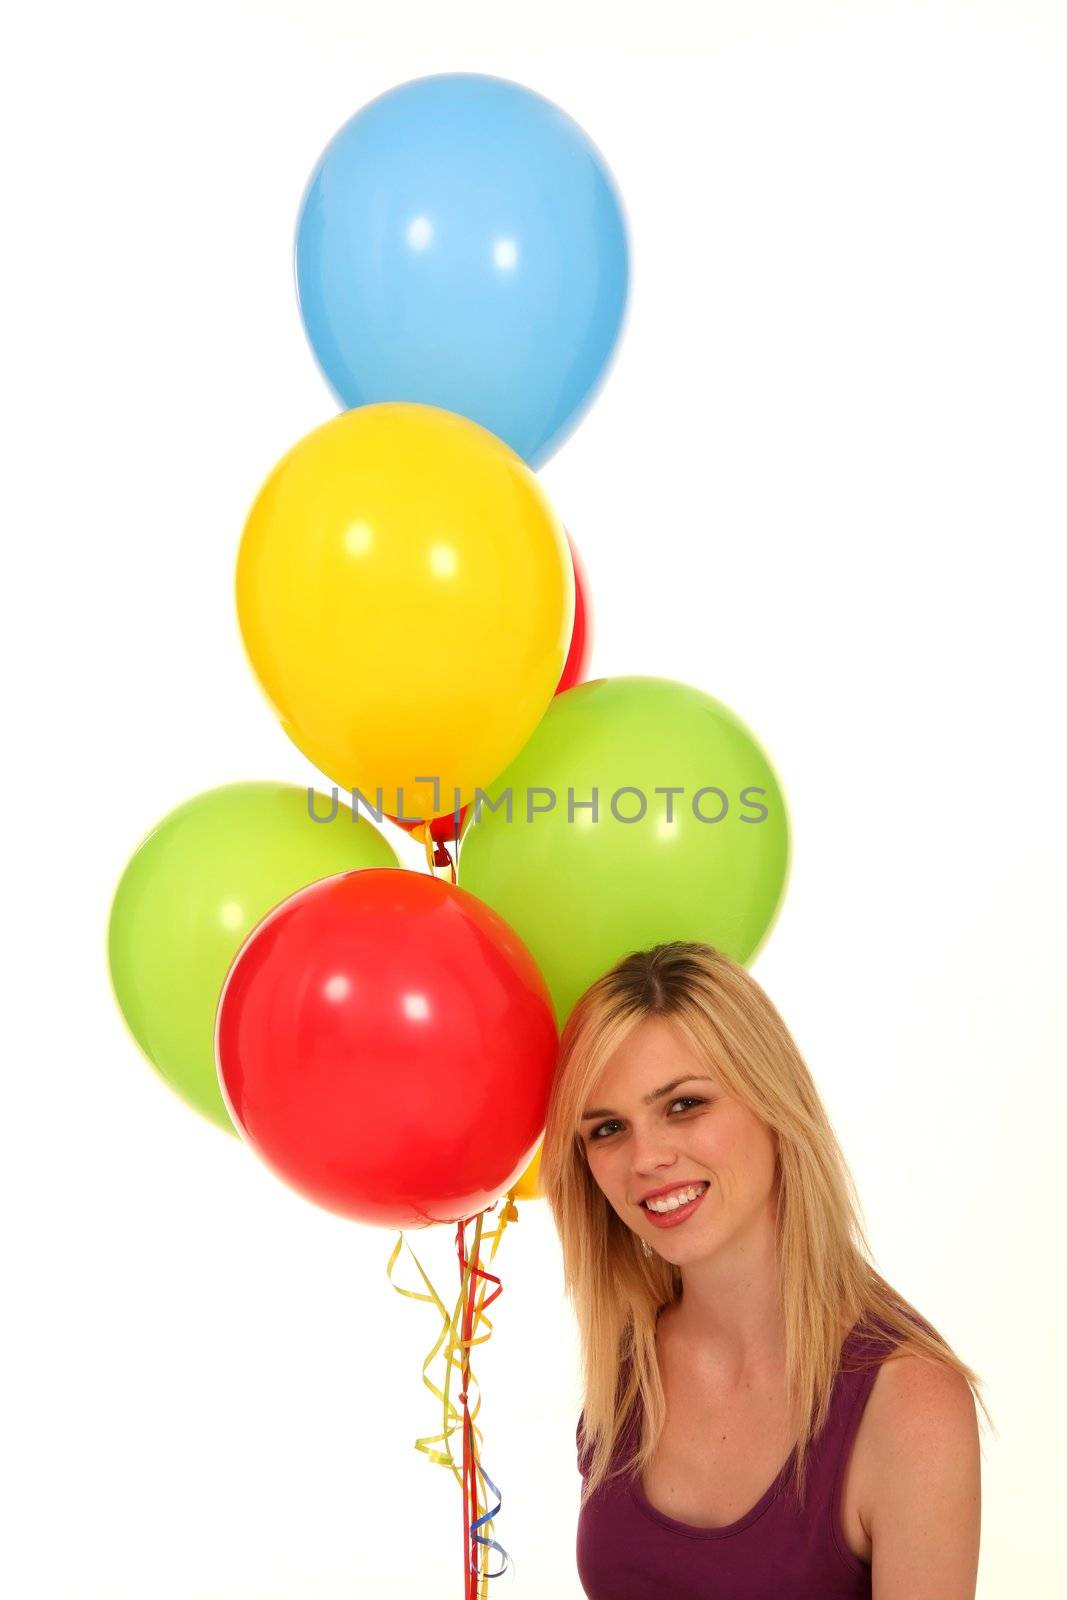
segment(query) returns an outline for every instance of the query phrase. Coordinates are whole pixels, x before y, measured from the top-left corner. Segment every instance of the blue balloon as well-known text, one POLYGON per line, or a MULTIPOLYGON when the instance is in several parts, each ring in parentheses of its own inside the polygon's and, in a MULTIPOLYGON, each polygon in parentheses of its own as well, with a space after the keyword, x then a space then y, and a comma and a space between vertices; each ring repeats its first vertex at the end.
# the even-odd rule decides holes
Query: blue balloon
POLYGON ((296 237, 296 272, 301 311, 310 343, 325 376, 344 408, 395 400, 430 404, 462 414, 493 431, 534 467, 542 464, 577 425, 607 370, 624 318, 629 278, 626 224, 618 191, 603 158, 582 130, 554 104, 518 84, 480 74, 445 74, 404 83, 368 104, 339 130, 321 157, 303 198, 296 237))

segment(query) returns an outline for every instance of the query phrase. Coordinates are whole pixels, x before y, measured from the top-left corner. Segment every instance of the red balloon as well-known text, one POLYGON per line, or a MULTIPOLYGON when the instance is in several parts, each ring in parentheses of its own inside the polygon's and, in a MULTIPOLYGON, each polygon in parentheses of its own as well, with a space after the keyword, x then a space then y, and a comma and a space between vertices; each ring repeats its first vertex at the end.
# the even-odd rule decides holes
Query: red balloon
POLYGON ((559 694, 583 681, 589 664, 592 645, 592 630, 588 599, 588 580, 574 543, 568 534, 575 579, 575 608, 573 630, 568 654, 560 680, 555 693, 559 694))
POLYGON ((223 1095, 238 1130, 274 1173, 319 1206, 361 1222, 406 1229, 456 1221, 485 1209, 512 1186, 530 1163, 544 1127, 558 1043, 553 1005, 541 972, 513 928, 474 895, 428 874, 372 867, 321 880, 287 899, 264 919, 241 948, 223 987, 216 1024, 216 1058, 223 1095))
MULTIPOLYGON (((555 693, 559 694, 583 681, 590 661, 592 642, 592 628, 588 597, 588 579, 573 541, 568 532, 567 537, 573 564, 575 587, 575 607, 573 628, 568 654, 555 693)), ((450 843, 459 838, 469 808, 465 806, 461 808, 458 827, 453 812, 432 819, 430 826, 431 835, 438 844, 450 843)), ((409 833, 422 822, 390 817, 409 833)))

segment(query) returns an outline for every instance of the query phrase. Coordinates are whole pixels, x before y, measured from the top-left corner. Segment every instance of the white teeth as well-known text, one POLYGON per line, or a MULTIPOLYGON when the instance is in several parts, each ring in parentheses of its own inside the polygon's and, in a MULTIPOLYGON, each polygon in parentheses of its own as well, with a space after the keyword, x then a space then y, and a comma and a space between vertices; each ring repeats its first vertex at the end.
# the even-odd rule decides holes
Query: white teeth
POLYGON ((649 1200, 644 1202, 647 1208, 658 1213, 667 1213, 675 1210, 694 1199, 706 1189, 707 1184, 703 1183, 677 1191, 671 1195, 654 1200, 649 1200))

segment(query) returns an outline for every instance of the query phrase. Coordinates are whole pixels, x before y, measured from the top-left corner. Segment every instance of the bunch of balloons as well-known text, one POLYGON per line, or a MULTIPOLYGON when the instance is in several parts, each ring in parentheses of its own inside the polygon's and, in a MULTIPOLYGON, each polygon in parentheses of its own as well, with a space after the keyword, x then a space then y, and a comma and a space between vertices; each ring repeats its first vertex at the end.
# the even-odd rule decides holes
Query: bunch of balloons
POLYGON ((298 442, 274 468, 253 504, 237 552, 236 613, 250 663, 286 735, 335 786, 332 798, 269 781, 230 785, 190 798, 157 824, 126 865, 110 910, 109 951, 114 993, 137 1042, 171 1088, 220 1127, 237 1132, 277 1175, 313 1202, 364 1223, 403 1229, 455 1223, 463 1282, 464 1492, 469 1513, 466 1594, 489 1539, 474 1435, 466 1406, 469 1348, 489 1280, 462 1230, 502 1200, 532 1194, 560 1027, 581 991, 626 952, 668 939, 701 939, 747 961, 766 937, 786 887, 789 830, 780 786, 756 739, 724 705, 690 685, 645 676, 584 681, 591 640, 589 586, 576 550, 534 473, 576 426, 604 377, 623 323, 629 278, 627 233, 617 188, 598 149, 563 111, 517 83, 455 73, 406 83, 367 105, 336 134, 316 165, 300 207, 295 258, 301 312, 315 358, 344 409, 298 442), (388 817, 424 842, 429 872, 406 871, 377 825, 388 817))

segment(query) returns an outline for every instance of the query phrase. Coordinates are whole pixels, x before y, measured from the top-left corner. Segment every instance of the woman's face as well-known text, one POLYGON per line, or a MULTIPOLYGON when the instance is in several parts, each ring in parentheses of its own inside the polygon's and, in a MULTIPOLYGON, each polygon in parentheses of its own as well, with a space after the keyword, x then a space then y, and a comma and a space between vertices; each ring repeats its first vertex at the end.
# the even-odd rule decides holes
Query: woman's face
POLYGON ((710 1257, 773 1222, 776 1142, 772 1131, 742 1103, 722 1090, 668 1018, 646 1018, 610 1057, 588 1100, 590 1115, 582 1120, 580 1133, 591 1174, 622 1221, 665 1258, 680 1266, 710 1257), (656 1203, 670 1202, 670 1189, 701 1187, 701 1198, 656 1217, 642 1202, 659 1190, 668 1190, 656 1203))

